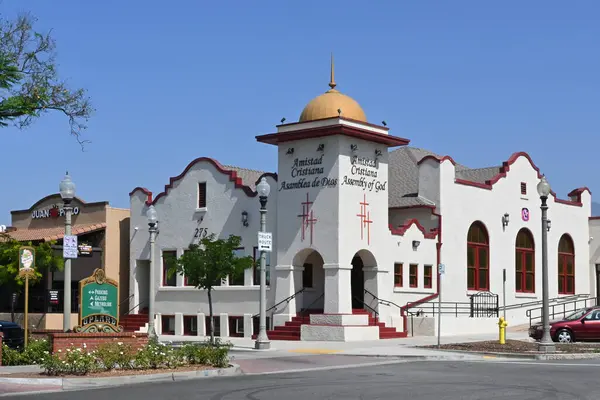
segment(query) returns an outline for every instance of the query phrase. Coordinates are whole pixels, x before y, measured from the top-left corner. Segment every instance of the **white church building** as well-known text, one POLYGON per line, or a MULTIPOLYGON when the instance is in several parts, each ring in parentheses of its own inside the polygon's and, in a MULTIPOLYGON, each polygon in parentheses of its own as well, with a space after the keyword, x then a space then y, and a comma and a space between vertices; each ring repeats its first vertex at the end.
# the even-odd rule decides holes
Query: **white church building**
MULTIPOLYGON (((278 125, 275 132, 256 137, 259 142, 279 147, 277 172, 265 172, 224 165, 206 156, 194 160, 157 195, 140 186, 130 193, 131 222, 130 273, 131 307, 134 313, 145 313, 150 295, 155 298, 157 332, 162 335, 206 335, 209 310, 206 292, 186 285, 185 277, 165 274, 163 258, 180 256, 190 244, 213 232, 223 239, 234 233, 243 239, 238 254, 258 257, 259 201, 255 187, 263 176, 272 187, 267 206, 267 231, 273 232, 273 250, 268 256, 267 316, 270 340, 363 340, 435 334, 438 327, 437 313, 441 311, 441 335, 496 331, 498 318, 505 313, 511 326, 530 322, 525 310, 541 307, 542 292, 541 215, 537 185, 543 175, 528 154, 518 151, 496 166, 471 169, 446 156, 409 146, 409 140, 391 135, 387 127, 369 123, 359 103, 337 90, 332 71, 329 90, 308 103, 297 122, 278 125), (149 289, 149 237, 146 210, 152 203, 158 214, 154 285, 149 289)), ((553 304, 596 296, 596 271, 590 259, 591 192, 586 188, 577 188, 562 199, 552 192, 548 199, 548 218, 552 221, 548 234, 549 291, 553 304)), ((252 336, 258 329, 259 295, 258 270, 252 267, 243 276, 231 277, 213 290, 215 324, 218 336, 252 336)))

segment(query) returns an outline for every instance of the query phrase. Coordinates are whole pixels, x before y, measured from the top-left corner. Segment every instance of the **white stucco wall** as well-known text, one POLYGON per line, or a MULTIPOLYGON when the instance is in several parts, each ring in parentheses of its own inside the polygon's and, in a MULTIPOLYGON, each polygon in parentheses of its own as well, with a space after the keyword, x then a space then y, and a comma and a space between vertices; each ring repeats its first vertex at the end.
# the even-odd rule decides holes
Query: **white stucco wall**
MULTIPOLYGON (((203 160, 193 164, 181 178, 173 182, 173 187, 168 189, 167 193, 156 200, 155 206, 158 216, 158 233, 156 243, 156 273, 155 277, 156 313, 172 315, 176 312, 186 315, 209 314, 206 291, 184 286, 184 277, 177 275, 177 287, 162 287, 162 251, 175 250, 179 256, 194 241, 198 241, 194 237, 197 227, 201 232, 214 233, 221 238, 226 238, 231 234, 241 236, 245 255, 253 256, 253 247, 257 246, 257 233, 259 229, 259 206, 258 196, 250 197, 230 179, 229 175, 220 171, 212 162, 203 160), (206 182, 207 204, 206 209, 198 209, 198 186, 199 182, 206 182), (242 223, 242 210, 249 213, 248 226, 244 227, 242 223)), ((131 270, 130 289, 134 305, 142 301, 137 277, 147 275, 138 272, 138 268, 147 268, 148 261, 138 263, 137 260, 149 260, 149 235, 146 214, 147 207, 146 202, 147 196, 143 191, 139 190, 132 194, 130 202, 131 208, 131 270)), ((242 316, 246 313, 255 314, 259 312, 259 285, 253 285, 252 269, 247 269, 245 275, 245 286, 223 285, 215 288, 213 295, 214 314, 227 313, 232 316, 242 316)), ((275 246, 277 245, 275 205, 277 201, 276 181, 268 175, 267 179, 272 188, 267 207, 272 206, 271 212, 267 214, 267 230, 273 232, 275 246)), ((272 305, 274 292, 268 289, 268 306, 272 305)), ((271 270, 276 264, 276 253, 271 255, 271 270)))

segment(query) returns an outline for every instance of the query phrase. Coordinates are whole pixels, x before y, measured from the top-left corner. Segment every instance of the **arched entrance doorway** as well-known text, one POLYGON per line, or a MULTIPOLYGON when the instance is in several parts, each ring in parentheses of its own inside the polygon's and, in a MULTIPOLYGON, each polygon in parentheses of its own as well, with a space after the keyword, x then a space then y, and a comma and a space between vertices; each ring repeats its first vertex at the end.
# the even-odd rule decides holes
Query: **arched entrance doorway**
POLYGON ((360 309, 364 308, 364 269, 363 271, 364 265, 362 258, 357 254, 353 258, 351 264, 352 264, 351 277, 351 285, 352 305, 352 309, 360 309))
POLYGON ((296 276, 295 291, 302 289, 305 290, 298 296, 297 311, 306 311, 310 310, 314 311, 318 310, 322 311, 324 307, 324 286, 325 276, 323 266, 324 262, 320 253, 313 249, 304 249, 297 253, 293 260, 294 267, 298 268, 302 271, 296 276))

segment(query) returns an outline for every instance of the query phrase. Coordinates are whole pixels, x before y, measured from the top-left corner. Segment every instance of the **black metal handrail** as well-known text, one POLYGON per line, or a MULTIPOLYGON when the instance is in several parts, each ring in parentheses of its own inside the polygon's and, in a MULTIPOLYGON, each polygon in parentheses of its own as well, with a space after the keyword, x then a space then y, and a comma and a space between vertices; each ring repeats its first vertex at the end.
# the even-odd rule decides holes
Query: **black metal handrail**
POLYGON ((143 308, 141 306, 146 304, 148 302, 144 300, 142 301, 141 301, 137 304, 130 308, 124 315, 129 315, 133 310, 137 308, 139 309, 143 308))
MULTIPOLYGON (((540 299, 522 303, 518 303, 505 306, 500 306, 499 309, 500 311, 517 309, 521 308, 525 308, 542 304, 543 300, 540 299)), ((569 302, 578 300, 582 298, 589 298, 589 294, 578 294, 574 295, 561 297, 550 298, 549 301, 551 303, 558 303, 569 302)))
POLYGON ((460 315, 467 315, 472 318, 484 317, 498 317, 499 313, 498 300, 498 295, 490 292, 480 292, 470 296, 469 302, 427 302, 411 307, 411 303, 407 303, 405 310, 408 312, 412 309, 418 309, 417 314, 424 314, 430 312, 433 316, 439 313, 444 314, 453 315, 457 317, 460 315))
POLYGON ((300 313, 304 313, 305 311, 310 310, 310 306, 311 307, 315 304, 322 298, 324 298, 324 293, 323 293, 314 300, 309 305, 305 307, 300 310, 300 313))
POLYGON ((119 303, 119 308, 126 302, 130 300, 134 295, 135 294, 132 294, 130 295, 125 299, 119 303))
MULTIPOLYGON (((596 305, 597 301, 597 297, 588 297, 588 298, 576 300, 568 301, 556 304, 549 304, 549 318, 551 319, 562 315, 562 318, 564 318, 569 314, 574 312, 580 309, 596 305), (571 306, 573 307, 566 307, 571 306)), ((539 307, 532 309, 526 310, 526 315, 529 319, 530 326, 532 326, 533 322, 537 320, 541 320, 543 313, 543 307, 539 307), (532 315, 532 312, 538 313, 539 311, 539 315, 532 315)))
POLYGON ((393 302, 388 300, 382 299, 378 297, 367 289, 364 289, 364 292, 372 296, 374 300, 375 300, 380 304, 384 305, 385 306, 394 306, 401 310, 401 306, 393 302))
POLYGON ((352 298, 360 303, 361 303, 372 312, 374 313, 376 318, 378 318, 379 314, 375 309, 364 302, 364 301, 357 297, 354 297, 352 298))
MULTIPOLYGON (((291 295, 279 302, 273 306, 266 310, 267 313, 273 310, 275 310, 271 313, 273 313, 276 311, 278 306, 284 303, 289 304, 289 302, 293 299, 299 294, 305 291, 305 290, 304 286, 303 288, 291 295)), ((258 313, 252 316, 254 318, 260 315, 260 313, 258 313)))

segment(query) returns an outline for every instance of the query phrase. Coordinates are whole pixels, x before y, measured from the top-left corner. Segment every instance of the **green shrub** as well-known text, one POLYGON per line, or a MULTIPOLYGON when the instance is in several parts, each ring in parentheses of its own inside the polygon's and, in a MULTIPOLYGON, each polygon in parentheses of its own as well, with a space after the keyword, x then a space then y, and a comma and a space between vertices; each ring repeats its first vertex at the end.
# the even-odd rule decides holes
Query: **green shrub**
POLYGON ((13 349, 9 347, 3 343, 2 346, 2 366, 11 366, 20 365, 21 355, 21 351, 18 349, 13 349))
POLYGON ((2 348, 2 365, 6 366, 27 365, 33 365, 40 364, 40 362, 45 356, 49 354, 51 350, 49 341, 44 339, 29 340, 27 347, 24 349, 14 349, 10 348, 3 343, 2 348))
POLYGON ((94 354, 105 370, 111 370, 117 367, 121 369, 132 369, 133 365, 134 353, 130 345, 119 342, 117 343, 107 343, 99 345, 94 354))
POLYGON ((55 376, 60 375, 85 375, 100 370, 94 352, 89 353, 81 348, 69 348, 64 353, 59 349, 59 354, 54 354, 50 354, 41 361, 40 365, 44 370, 47 375, 55 376), (62 358, 58 355, 64 356, 62 358))

